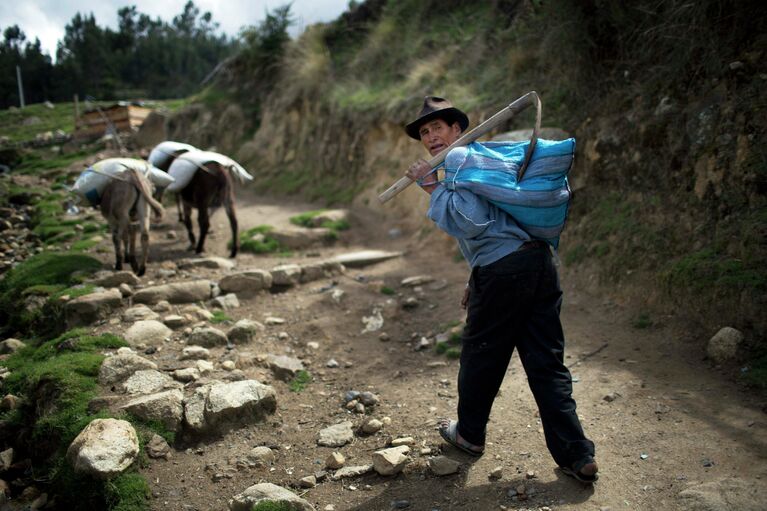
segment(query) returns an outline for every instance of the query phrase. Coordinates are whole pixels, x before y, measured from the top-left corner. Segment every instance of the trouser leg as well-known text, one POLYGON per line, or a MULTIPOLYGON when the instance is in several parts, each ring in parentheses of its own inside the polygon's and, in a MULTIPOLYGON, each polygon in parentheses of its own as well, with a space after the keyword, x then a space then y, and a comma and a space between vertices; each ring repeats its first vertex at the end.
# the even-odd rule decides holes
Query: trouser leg
POLYGON ((548 448, 557 465, 570 467, 576 462, 588 457, 594 457, 594 444, 586 438, 576 412, 576 404, 572 396, 572 382, 570 373, 563 361, 564 345, 564 337, 559 316, 562 297, 555 268, 547 252, 536 292, 536 296, 525 325, 525 333, 519 339, 517 345, 520 358, 525 369, 530 387, 538 406, 548 448))

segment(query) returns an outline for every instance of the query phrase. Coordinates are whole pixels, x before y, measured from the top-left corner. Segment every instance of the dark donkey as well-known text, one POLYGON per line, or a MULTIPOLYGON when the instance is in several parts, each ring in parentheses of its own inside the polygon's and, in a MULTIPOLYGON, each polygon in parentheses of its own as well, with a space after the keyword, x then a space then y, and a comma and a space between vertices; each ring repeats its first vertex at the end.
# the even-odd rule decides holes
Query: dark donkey
MULTIPOLYGON (((192 151, 197 151, 195 147, 189 144, 173 141, 163 141, 152 149, 147 159, 150 164, 159 169, 167 172, 175 159, 182 154, 192 151)), ((184 222, 184 219, 181 206, 181 201, 177 193, 176 200, 179 222, 184 222)), ((162 188, 158 188, 155 193, 155 198, 162 203, 162 198, 165 190, 162 188)))
POLYGON ((233 180, 231 174, 231 168, 215 161, 210 161, 200 164, 200 169, 195 172, 191 180, 180 192, 183 211, 183 221, 187 229, 190 243, 189 250, 194 249, 198 254, 203 252, 205 240, 210 226, 210 213, 219 207, 223 206, 229 219, 232 235, 232 239, 230 257, 235 258, 239 249, 238 224, 236 216, 233 180), (192 208, 197 208, 198 214, 199 238, 196 240, 193 230, 191 214, 192 208))

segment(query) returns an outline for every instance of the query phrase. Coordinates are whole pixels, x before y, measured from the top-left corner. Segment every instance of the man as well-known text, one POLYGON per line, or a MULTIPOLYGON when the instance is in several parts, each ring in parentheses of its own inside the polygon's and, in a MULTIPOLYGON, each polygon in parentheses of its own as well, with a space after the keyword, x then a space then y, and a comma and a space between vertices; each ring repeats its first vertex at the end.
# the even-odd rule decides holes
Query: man
MULTIPOLYGON (((534 240, 506 213, 485 199, 467 190, 450 189, 438 180, 434 170, 422 158, 411 165, 406 174, 431 196, 428 216, 442 230, 456 238, 462 253, 471 266, 471 274, 462 302, 467 311, 458 379, 458 421, 445 420, 440 423, 439 431, 444 440, 471 455, 481 456, 484 451, 486 428, 493 402, 506 372, 513 350, 517 349, 538 406, 548 448, 555 461, 565 473, 585 483, 596 482, 598 469, 594 457, 594 444, 586 438, 576 413, 576 404, 572 397, 571 375, 563 363, 564 337, 559 316, 562 294, 550 251, 546 242, 534 240)), ((457 140, 468 125, 468 117, 444 98, 428 96, 417 119, 406 126, 407 135, 420 141, 433 157, 457 140)))

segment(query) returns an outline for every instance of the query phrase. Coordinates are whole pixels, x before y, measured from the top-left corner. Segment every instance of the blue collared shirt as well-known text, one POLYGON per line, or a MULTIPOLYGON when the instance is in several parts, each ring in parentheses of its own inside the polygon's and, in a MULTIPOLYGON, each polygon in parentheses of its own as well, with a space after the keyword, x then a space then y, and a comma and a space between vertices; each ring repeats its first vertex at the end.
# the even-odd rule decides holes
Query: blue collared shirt
POLYGON ((520 228, 511 216, 484 198, 464 189, 453 190, 446 187, 444 183, 440 183, 432 193, 427 215, 444 232, 457 239, 461 252, 471 267, 488 265, 519 249, 524 242, 531 240, 530 236, 520 228))

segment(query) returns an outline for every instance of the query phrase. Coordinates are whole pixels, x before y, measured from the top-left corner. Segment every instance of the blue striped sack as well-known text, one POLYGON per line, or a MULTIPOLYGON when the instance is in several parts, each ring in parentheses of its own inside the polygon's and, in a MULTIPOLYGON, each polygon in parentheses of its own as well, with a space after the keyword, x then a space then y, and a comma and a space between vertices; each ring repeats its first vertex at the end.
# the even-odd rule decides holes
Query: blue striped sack
POLYGON ((571 194, 567 176, 573 164, 575 148, 575 138, 570 138, 562 141, 538 139, 531 160, 520 182, 517 177, 530 142, 476 142, 451 150, 445 160, 445 175, 444 184, 450 189, 466 189, 487 199, 512 216, 515 220, 532 238, 546 241, 556 249, 559 244, 559 237, 565 225, 571 194))

